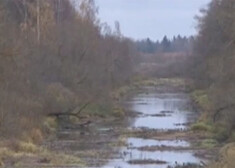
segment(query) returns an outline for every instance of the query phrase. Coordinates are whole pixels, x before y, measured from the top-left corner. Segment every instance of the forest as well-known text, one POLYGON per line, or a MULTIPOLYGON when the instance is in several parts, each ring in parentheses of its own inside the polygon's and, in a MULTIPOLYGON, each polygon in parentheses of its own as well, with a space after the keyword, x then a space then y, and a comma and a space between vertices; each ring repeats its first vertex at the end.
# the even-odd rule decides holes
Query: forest
MULTIPOLYGON (((161 40, 154 41, 150 38, 136 40, 123 36, 118 21, 113 29, 106 23, 102 22, 97 16, 98 8, 93 0, 0 0, 0 92, 0 167, 6 165, 16 167, 19 160, 23 160, 31 154, 36 158, 40 155, 40 163, 54 162, 59 163, 68 161, 74 163, 80 162, 80 154, 79 159, 69 153, 61 155, 41 147, 52 136, 56 136, 58 130, 70 128, 83 128, 96 121, 103 122, 121 120, 139 115, 124 109, 120 104, 123 97, 130 92, 137 92, 143 85, 159 87, 165 91, 174 91, 180 87, 191 97, 194 105, 201 111, 196 122, 190 126, 191 132, 171 132, 171 136, 167 134, 158 139, 185 136, 183 140, 195 137, 206 137, 206 141, 200 140, 214 146, 208 148, 200 147, 212 153, 219 148, 225 147, 230 148, 232 152, 228 154, 230 161, 221 160, 208 165, 203 162, 203 167, 214 168, 224 168, 223 164, 227 163, 227 168, 234 168, 235 146, 235 65, 235 0, 212 0, 208 7, 200 10, 201 14, 195 18, 197 22, 197 35, 187 37, 178 34, 172 38, 166 36, 161 40)), ((159 133, 150 128, 141 127, 130 131, 118 132, 119 137, 116 146, 125 144, 124 139, 134 135, 148 138, 159 133)), ((172 115, 170 110, 160 114, 147 114, 143 117, 164 117, 172 115)), ((149 164, 163 164, 168 163, 160 160, 144 160, 149 164)), ((188 167, 183 164, 183 166, 173 168, 202 168, 202 166, 188 164, 188 167)), ((144 164, 138 160, 129 160, 129 165, 144 164)), ((172 150, 180 150, 162 145, 156 149, 166 148, 172 150)), ((92 155, 90 151, 89 156, 95 158, 103 154, 97 153, 92 155)), ((187 123, 173 123, 181 126, 187 123)))
POLYGON ((61 1, 53 0, 44 1, 32 0, 14 0, 12 1, 4 0, 0 2, 1 11, 0 15, 1 19, 0 27, 1 41, 0 46, 1 66, 1 80, 0 93, 2 98, 1 105, 1 135, 4 137, 14 138, 23 135, 21 131, 26 132, 41 128, 42 119, 51 113, 60 113, 83 105, 92 100, 92 103, 102 106, 103 103, 108 101, 110 91, 128 81, 133 72, 134 57, 136 53, 133 43, 129 40, 120 36, 118 28, 113 31, 107 26, 103 26, 96 17, 96 7, 93 1, 82 1, 79 5, 79 10, 75 8, 76 4, 66 0, 61 1))

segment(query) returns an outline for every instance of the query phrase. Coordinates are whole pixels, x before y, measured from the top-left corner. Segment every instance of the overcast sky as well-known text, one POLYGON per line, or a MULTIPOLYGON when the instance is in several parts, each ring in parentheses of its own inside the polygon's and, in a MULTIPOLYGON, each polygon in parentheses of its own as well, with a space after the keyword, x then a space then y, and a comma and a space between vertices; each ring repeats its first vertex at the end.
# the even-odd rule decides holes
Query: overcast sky
POLYGON ((179 34, 187 36, 195 34, 196 32, 195 25, 196 27, 196 21, 194 20, 194 16, 199 13, 200 8, 205 8, 210 1, 211 0, 95 0, 96 4, 99 8, 99 17, 102 22, 106 22, 113 27, 115 21, 119 21, 121 26, 121 30, 124 35, 131 38, 136 39, 141 39, 149 37, 154 40, 162 39, 164 35, 171 37, 179 34))

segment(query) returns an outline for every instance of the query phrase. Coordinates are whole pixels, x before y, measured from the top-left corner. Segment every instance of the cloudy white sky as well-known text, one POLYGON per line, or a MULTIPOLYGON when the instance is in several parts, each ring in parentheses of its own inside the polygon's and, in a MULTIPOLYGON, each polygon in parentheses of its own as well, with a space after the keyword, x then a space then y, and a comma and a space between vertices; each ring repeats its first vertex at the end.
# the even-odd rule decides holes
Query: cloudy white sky
POLYGON ((158 40, 162 39, 164 35, 171 37, 179 34, 187 36, 195 34, 196 32, 195 25, 196 27, 196 22, 193 17, 199 13, 200 8, 205 8, 206 6, 211 0, 95 0, 96 4, 99 8, 99 17, 102 22, 107 22, 111 26, 113 26, 115 21, 119 21, 121 26, 121 30, 124 35, 131 38, 136 39, 141 39, 149 37, 154 40, 158 40))

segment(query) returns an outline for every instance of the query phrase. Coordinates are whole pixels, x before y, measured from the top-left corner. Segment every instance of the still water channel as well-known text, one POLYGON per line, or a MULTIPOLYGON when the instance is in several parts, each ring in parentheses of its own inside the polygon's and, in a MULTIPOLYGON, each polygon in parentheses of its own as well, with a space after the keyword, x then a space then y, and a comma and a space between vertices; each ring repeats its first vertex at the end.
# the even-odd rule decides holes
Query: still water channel
POLYGON ((133 111, 136 115, 131 116, 122 121, 115 121, 104 123, 103 122, 94 124, 82 132, 79 130, 62 130, 58 135, 58 140, 54 147, 55 151, 57 146, 59 151, 62 147, 67 153, 71 153, 80 156, 87 161, 91 167, 112 168, 138 168, 142 167, 147 168, 165 168, 179 164, 193 163, 200 164, 201 160, 194 155, 194 151, 190 150, 179 150, 181 148, 190 147, 190 143, 182 139, 168 139, 161 140, 139 137, 131 137, 123 138, 124 143, 121 145, 115 145, 122 136, 122 130, 136 130, 140 129, 161 131, 162 132, 171 130, 172 131, 182 131, 188 128, 188 123, 194 122, 196 116, 190 102, 190 97, 184 93, 162 93, 158 92, 153 88, 148 88, 143 91, 137 92, 128 98, 123 104, 124 108, 129 111, 133 111), (161 147, 167 147, 166 149, 149 151, 140 150, 141 147, 152 147, 150 146, 161 147), (131 161, 150 161, 148 160, 161 161, 165 162, 160 164, 152 163, 139 163, 131 164, 131 161), (169 150, 171 147, 177 147, 178 150, 169 150))

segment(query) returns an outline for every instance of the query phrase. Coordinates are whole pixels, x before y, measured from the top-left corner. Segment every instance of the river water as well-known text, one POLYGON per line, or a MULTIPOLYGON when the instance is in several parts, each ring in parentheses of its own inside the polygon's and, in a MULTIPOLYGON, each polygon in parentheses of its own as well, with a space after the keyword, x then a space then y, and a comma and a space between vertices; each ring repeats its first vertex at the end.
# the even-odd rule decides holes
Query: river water
POLYGON ((53 150, 63 150, 68 153, 79 156, 88 162, 88 166, 92 167, 111 168, 138 168, 142 167, 147 168, 165 168, 181 164, 191 163, 200 164, 201 160, 194 155, 194 151, 188 150, 183 150, 183 148, 190 147, 191 144, 185 140, 176 138, 174 139, 168 139, 146 138, 139 136, 123 136, 122 133, 125 130, 150 130, 154 130, 162 132, 173 131, 183 131, 188 129, 188 123, 192 123, 196 118, 195 112, 192 107, 190 101, 190 97, 184 93, 166 93, 158 92, 153 88, 146 88, 139 92, 137 92, 131 96, 123 103, 123 107, 128 111, 131 111, 137 115, 126 117, 123 121, 98 122, 87 128, 83 128, 82 130, 63 130, 58 133, 58 141, 53 144, 53 150), (151 147, 152 146, 162 148, 155 150, 141 150, 141 148, 151 147), (149 163, 152 161, 164 161, 160 163, 149 163), (179 150, 171 150, 176 148, 179 150))

